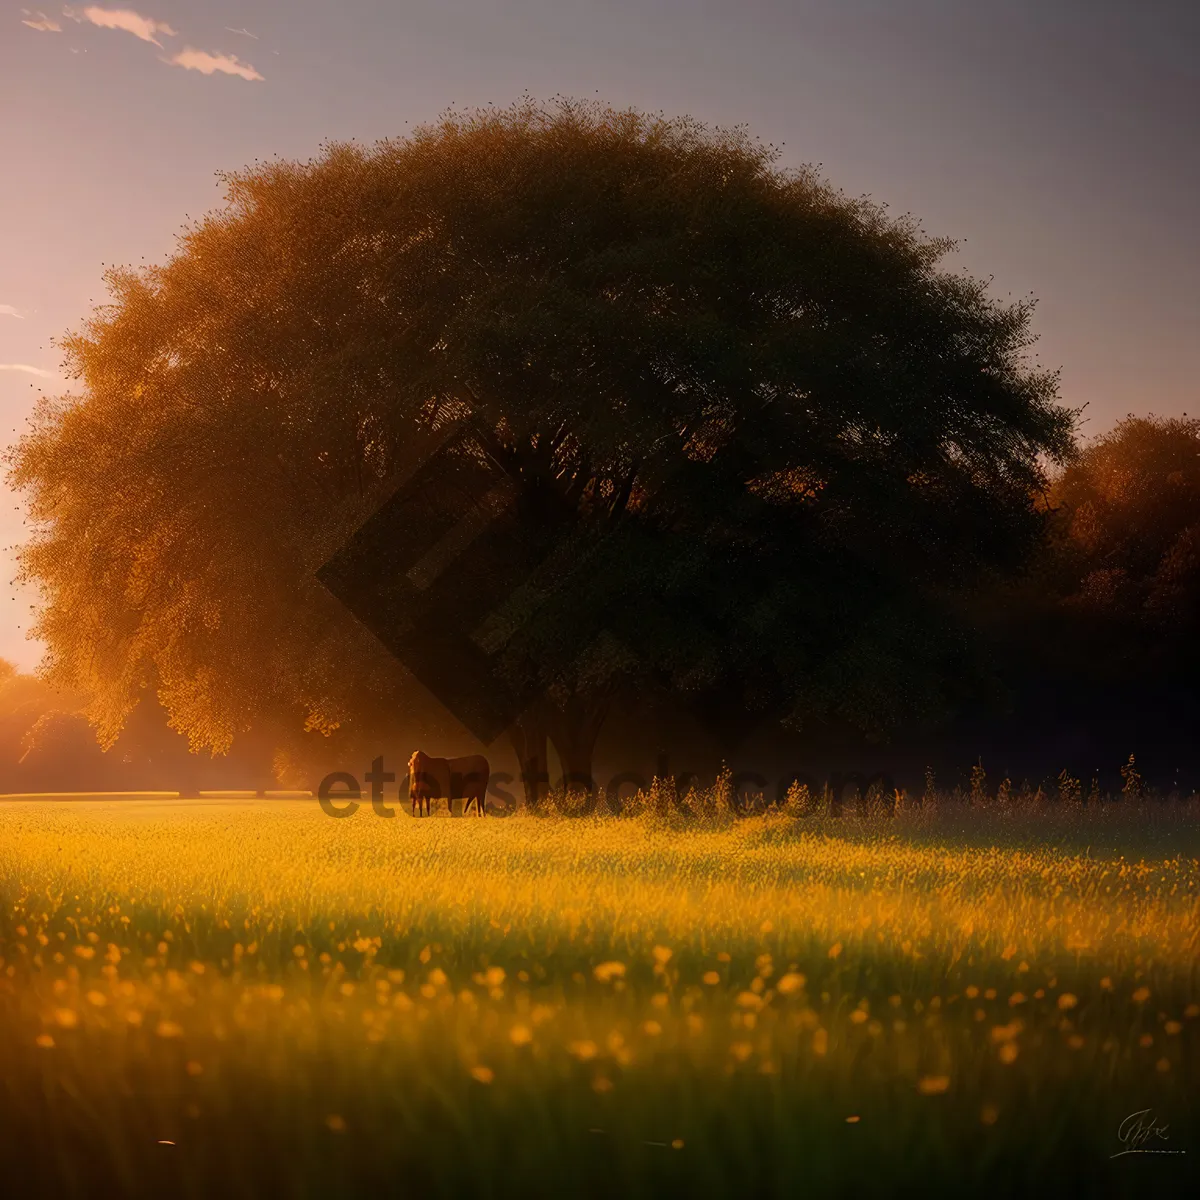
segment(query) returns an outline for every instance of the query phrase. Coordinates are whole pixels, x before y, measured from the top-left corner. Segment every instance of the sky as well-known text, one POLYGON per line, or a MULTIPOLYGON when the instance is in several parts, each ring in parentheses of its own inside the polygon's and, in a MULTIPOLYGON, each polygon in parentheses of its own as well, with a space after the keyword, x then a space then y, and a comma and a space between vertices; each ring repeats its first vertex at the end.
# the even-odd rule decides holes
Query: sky
MULTIPOLYGON (((41 8, 0 0, 0 432, 6 445, 18 437, 38 393, 66 391, 54 338, 76 327, 104 297, 102 265, 164 262, 183 223, 221 204, 215 173, 271 157, 307 159, 327 140, 398 137, 446 110, 564 94, 748 128, 783 151, 781 165, 820 164, 832 184, 914 214, 929 233, 960 240, 951 264, 988 278, 998 298, 1035 296, 1038 362, 1061 370, 1062 401, 1085 408, 1084 436, 1100 434, 1128 412, 1196 413, 1200 356, 1200 4, 1193 0, 635 0, 204 0, 149 0, 41 8)), ((35 596, 14 585, 0 591, 0 655, 31 670, 41 649, 26 637, 35 596)), ((12 547, 26 536, 19 499, 0 484, 0 565, 13 575, 12 547)))

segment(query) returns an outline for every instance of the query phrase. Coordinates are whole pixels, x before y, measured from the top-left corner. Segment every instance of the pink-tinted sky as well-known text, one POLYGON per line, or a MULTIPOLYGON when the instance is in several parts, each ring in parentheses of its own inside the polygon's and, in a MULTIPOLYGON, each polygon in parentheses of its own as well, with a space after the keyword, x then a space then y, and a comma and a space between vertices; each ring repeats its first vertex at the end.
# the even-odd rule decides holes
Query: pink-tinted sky
MULTIPOLYGON (((0 410, 7 442, 18 434, 39 388, 58 392, 59 355, 50 342, 102 300, 101 264, 162 260, 182 223, 220 202, 213 172, 274 155, 307 159, 326 138, 374 140, 434 118, 444 107, 507 103, 524 91, 543 98, 562 93, 737 124, 783 147, 785 163, 821 163, 834 184, 916 214, 929 232, 963 239, 957 263, 993 280, 997 295, 1037 295, 1040 360, 1062 368, 1063 400, 1089 406, 1085 433, 1101 432, 1127 411, 1180 413, 1196 404, 1200 332, 1200 4, 1193 0, 689 0, 263 0, 193 4, 164 0, 43 8, 0 0, 0 410)), ((23 638, 32 597, 10 587, 0 595, 0 654, 31 668, 40 650, 23 638)), ((0 546, 23 538, 18 498, 4 495, 0 546)))

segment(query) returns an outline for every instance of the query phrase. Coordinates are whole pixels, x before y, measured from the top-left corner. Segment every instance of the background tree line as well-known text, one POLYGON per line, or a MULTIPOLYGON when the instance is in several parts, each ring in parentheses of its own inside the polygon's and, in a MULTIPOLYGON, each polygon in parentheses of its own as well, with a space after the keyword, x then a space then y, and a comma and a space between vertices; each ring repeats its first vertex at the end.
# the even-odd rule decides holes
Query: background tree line
MULTIPOLYGON (((570 514, 570 535, 513 612, 495 655, 496 672, 538 696, 509 731, 521 761, 591 773, 602 739, 685 710, 700 719, 710 749, 733 754, 743 731, 769 726, 810 747, 860 739, 917 750, 1015 712, 1144 713, 1147 692, 1172 695, 1177 729, 1189 718, 1197 537, 1196 423, 1135 418, 1080 452, 1076 413, 1059 403, 1056 376, 1029 363, 1031 303, 999 304, 981 282, 942 265, 954 246, 865 198, 849 199, 810 170, 779 170, 776 151, 737 131, 575 102, 458 115, 372 150, 336 144, 308 163, 273 163, 229 175, 227 207, 192 225, 165 266, 107 273, 112 301, 61 342, 78 391, 43 402, 9 458, 10 482, 24 491, 35 531, 20 566, 46 597, 35 632, 48 643, 45 680, 75 697, 20 753, 50 754, 50 726, 83 733, 79 713, 110 756, 139 720, 210 758, 247 747, 246 767, 296 786, 408 742, 463 745, 470 740, 320 582, 316 572, 387 498, 407 454, 470 413, 527 505, 553 504, 570 514)), ((474 619, 469 588, 435 598, 474 619)))

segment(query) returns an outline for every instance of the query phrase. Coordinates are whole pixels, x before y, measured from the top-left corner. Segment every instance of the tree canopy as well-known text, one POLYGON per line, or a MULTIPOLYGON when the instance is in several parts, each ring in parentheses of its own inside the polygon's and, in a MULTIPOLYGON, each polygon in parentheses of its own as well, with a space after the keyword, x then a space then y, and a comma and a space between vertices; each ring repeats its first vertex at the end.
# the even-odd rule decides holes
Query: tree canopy
POLYGON ((1072 676, 1111 682, 1135 677, 1167 683, 1195 672, 1200 630, 1200 420, 1131 415, 1081 449, 1073 461, 1053 480, 1046 499, 1053 520, 1032 581, 1040 592, 1039 607, 1051 615, 1038 648, 1072 676))
POLYGON ((469 412, 489 433, 529 495, 545 489, 576 516, 570 555, 555 558, 556 588, 501 654, 504 671, 532 674, 551 698, 518 726, 519 744, 542 761, 548 732, 571 769, 586 769, 607 697, 624 682, 798 721, 825 715, 881 732, 907 715, 948 711, 969 667, 969 645, 948 599, 989 571, 1019 565, 1038 541, 1044 465, 1070 452, 1074 414, 1057 404, 1057 376, 1029 365, 1031 302, 998 303, 982 282, 940 266, 952 245, 865 198, 846 198, 810 169, 781 170, 778 151, 737 130, 565 100, 544 107, 528 99, 506 109, 449 115, 399 141, 329 145, 309 163, 269 162, 225 176, 227 205, 187 228, 166 265, 107 272, 111 301, 62 342, 78 391, 43 403, 10 460, 10 482, 26 491, 37 531, 20 562, 47 597, 35 632, 48 643, 47 675, 86 694, 102 739, 111 741, 148 687, 195 746, 221 751, 256 724, 326 733, 418 716, 429 700, 317 580, 315 572, 381 504, 413 439, 469 412), (618 630, 580 653, 575 625, 618 630))

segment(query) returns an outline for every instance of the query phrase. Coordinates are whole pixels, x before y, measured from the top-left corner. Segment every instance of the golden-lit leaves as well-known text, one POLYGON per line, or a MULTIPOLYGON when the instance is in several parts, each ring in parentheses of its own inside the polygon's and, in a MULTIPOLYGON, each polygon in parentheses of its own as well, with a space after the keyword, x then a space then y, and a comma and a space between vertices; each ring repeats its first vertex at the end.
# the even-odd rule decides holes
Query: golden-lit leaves
MULTIPOLYGON (((421 425, 428 427, 482 392, 480 407, 513 427, 588 413, 586 457, 594 474, 588 496, 645 502, 629 470, 629 447, 673 445, 674 461, 706 459, 738 429, 768 407, 773 414, 804 402, 814 434, 775 447, 792 461, 763 482, 786 505, 854 515, 865 498, 897 479, 888 503, 863 503, 862 535, 887 538, 893 511, 933 494, 922 520, 897 525, 907 531, 949 512, 939 532, 940 552, 954 544, 971 559, 996 536, 992 523, 970 525, 950 498, 983 490, 992 473, 1020 498, 1040 479, 1039 456, 1066 450, 1071 415, 1054 404, 1056 382, 1023 361, 1029 309, 987 299, 983 285, 935 267, 950 246, 880 206, 833 189, 814 168, 776 169, 779 153, 739 129, 711 130, 687 118, 617 112, 601 105, 524 101, 438 124, 371 149, 333 144, 308 164, 275 161, 223 176, 229 205, 189 227, 169 262, 146 271, 109 270, 110 301, 63 342, 79 398, 45 405, 16 453, 11 484, 29 491, 33 519, 47 524, 20 562, 24 578, 42 583, 50 599, 36 631, 52 645, 54 674, 89 695, 89 713, 107 745, 119 731, 148 677, 193 747, 228 750, 253 715, 298 711, 318 744, 376 718, 405 690, 371 638, 333 616, 312 569, 376 506, 386 481, 421 425), (988 471, 953 465, 957 441, 988 471)), ((280 762, 299 775, 304 738, 280 762)))

